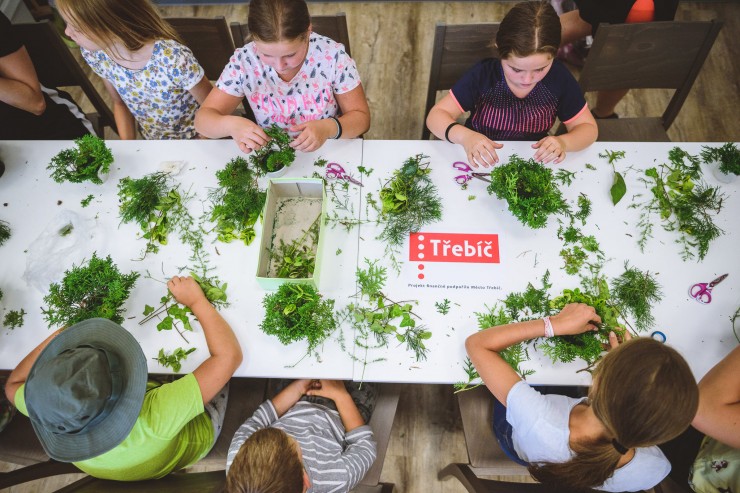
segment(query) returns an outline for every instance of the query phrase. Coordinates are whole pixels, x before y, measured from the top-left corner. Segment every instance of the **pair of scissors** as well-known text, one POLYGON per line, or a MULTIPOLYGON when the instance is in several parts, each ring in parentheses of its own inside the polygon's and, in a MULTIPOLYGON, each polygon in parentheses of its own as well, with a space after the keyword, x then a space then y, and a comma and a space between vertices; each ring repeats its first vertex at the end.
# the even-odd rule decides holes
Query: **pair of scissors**
POLYGON ((360 186, 363 186, 361 182, 357 180, 350 176, 340 164, 332 162, 327 165, 325 174, 327 179, 341 179, 360 186))
POLYGON ((703 304, 709 304, 712 300, 711 292, 714 287, 728 277, 728 273, 718 277, 709 283, 697 283, 692 285, 689 290, 689 295, 697 301, 703 304))
POLYGON ((490 183, 491 179, 486 177, 490 177, 490 173, 483 173, 473 172, 472 168, 465 162, 458 161, 452 164, 453 168, 464 172, 465 174, 457 176, 454 179, 458 184, 463 185, 467 184, 471 179, 476 178, 490 183))

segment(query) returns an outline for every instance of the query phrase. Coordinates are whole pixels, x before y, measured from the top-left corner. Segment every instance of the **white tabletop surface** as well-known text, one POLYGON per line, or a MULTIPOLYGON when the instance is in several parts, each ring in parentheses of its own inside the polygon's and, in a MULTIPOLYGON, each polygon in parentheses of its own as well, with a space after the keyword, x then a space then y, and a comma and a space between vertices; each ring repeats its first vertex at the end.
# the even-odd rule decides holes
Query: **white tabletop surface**
MULTIPOLYGON (((237 376, 364 378, 369 381, 424 382, 456 382, 464 379, 464 338, 477 329, 476 314, 513 292, 522 290, 550 269, 553 295, 579 284, 578 278, 562 272, 556 219, 551 219, 545 229, 533 230, 521 225, 508 211, 505 203, 487 194, 484 181, 473 180, 465 191, 452 180, 458 173, 450 164, 466 158, 461 147, 438 141, 355 141, 327 142, 319 152, 299 155, 285 176, 311 176, 318 156, 338 162, 355 175, 358 164, 374 170, 357 196, 357 212, 366 210, 359 202, 367 192, 377 195, 381 183, 409 157, 422 152, 431 158, 432 175, 444 202, 443 219, 423 229, 425 233, 498 234, 500 263, 425 262, 421 272, 418 261, 408 261, 409 241, 402 246, 403 264, 400 274, 393 272, 383 244, 375 239, 379 229, 366 225, 349 232, 328 228, 322 263, 321 292, 341 309, 355 292, 355 271, 357 260, 376 259, 388 266, 389 280, 384 292, 392 299, 420 301, 415 310, 432 333, 427 360, 416 362, 412 354, 394 343, 377 354, 387 360, 367 365, 365 370, 340 348, 335 335, 322 346, 320 362, 309 356, 292 368, 305 352, 305 343, 284 346, 258 329, 264 314, 262 302, 265 292, 255 282, 260 226, 257 239, 248 247, 240 243, 209 243, 210 261, 221 281, 227 282, 230 307, 221 311, 238 336, 245 358, 237 376), (433 304, 446 298, 453 302, 449 315, 438 314, 433 304)), ((175 180, 198 196, 188 206, 199 217, 210 186, 216 186, 215 172, 239 154, 231 141, 108 141, 116 160, 105 184, 54 184, 45 168, 53 155, 71 142, 0 142, 0 157, 8 168, 0 181, 0 219, 10 222, 13 237, 0 249, 0 287, 5 295, 0 304, 0 315, 22 307, 28 312, 23 328, 0 331, 0 368, 12 368, 50 332, 40 311, 50 281, 60 281, 63 271, 88 259, 94 250, 101 256, 110 255, 122 271, 143 273, 126 305, 126 326, 140 342, 148 359, 154 358, 160 348, 197 347, 184 363, 181 372, 191 371, 208 356, 202 330, 197 323, 187 345, 175 332, 157 332, 154 321, 139 327, 144 304, 157 306, 165 286, 144 276, 148 270, 159 281, 177 273, 179 267, 188 265, 188 252, 171 233, 169 245, 137 262, 144 245, 136 225, 119 225, 117 183, 123 176, 139 177, 159 169, 161 161, 186 161, 175 180), (78 233, 50 242, 39 241, 73 216, 78 233), (86 209, 79 202, 90 193, 96 197, 86 209)), ((712 243, 705 261, 682 261, 675 233, 664 232, 658 223, 644 253, 636 244, 638 211, 627 207, 649 191, 638 180, 644 168, 666 161, 668 150, 676 145, 694 154, 700 150, 700 143, 596 143, 586 150, 568 155, 561 167, 578 173, 571 187, 562 187, 566 199, 572 202, 583 192, 593 201, 593 211, 582 231, 595 236, 609 259, 604 272, 610 279, 622 273, 624 260, 641 269, 656 272, 665 296, 653 310, 657 327, 687 359, 698 379, 737 344, 728 318, 740 305, 740 259, 736 245, 740 234, 738 182, 720 185, 727 196, 716 222, 726 234, 712 243), (609 197, 613 169, 597 154, 605 149, 628 151, 616 167, 625 177, 628 193, 616 207, 609 197), (731 275, 715 289, 712 304, 704 306, 687 297, 690 284, 709 281, 726 272, 731 275)), ((530 383, 585 384, 591 382, 582 362, 553 365, 535 350, 525 368, 533 368, 530 383)), ((528 143, 506 142, 499 154, 504 163, 513 152, 528 159, 533 153, 528 143)), ((168 372, 153 359, 149 359, 150 372, 168 372)), ((710 186, 719 184, 708 171, 704 178, 710 186)))

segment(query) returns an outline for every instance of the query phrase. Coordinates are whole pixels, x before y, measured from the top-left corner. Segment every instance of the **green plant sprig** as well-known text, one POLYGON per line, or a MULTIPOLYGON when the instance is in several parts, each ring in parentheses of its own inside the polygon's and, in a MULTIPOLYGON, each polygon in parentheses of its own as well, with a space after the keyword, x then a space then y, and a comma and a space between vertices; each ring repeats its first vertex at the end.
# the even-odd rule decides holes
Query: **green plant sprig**
POLYGON ((269 127, 263 129, 270 139, 268 144, 257 150, 253 151, 249 158, 250 163, 260 175, 264 175, 270 172, 274 172, 291 165, 295 159, 295 150, 290 146, 291 138, 287 132, 279 127, 275 123, 269 127))
POLYGON ((66 181, 77 183, 88 181, 97 184, 103 184, 98 174, 103 174, 108 172, 113 161, 113 156, 110 150, 106 145, 104 140, 89 134, 74 140, 76 148, 63 150, 53 157, 47 169, 52 170, 51 178, 58 183, 66 181))
POLYGON ((434 303, 438 313, 443 314, 441 315, 446 315, 449 313, 450 309, 450 300, 445 298, 443 301, 434 303))
POLYGON ((705 163, 709 163, 715 161, 719 162, 719 170, 725 174, 729 174, 740 175, 740 149, 737 148, 734 143, 728 142, 720 147, 702 146, 702 150, 700 154, 705 163))
POLYGON ((20 327, 24 325, 24 317, 26 313, 22 307, 20 310, 10 310, 5 316, 3 320, 3 324, 7 329, 13 330, 20 327))
POLYGON ((308 343, 307 354, 313 354, 318 358, 317 348, 335 331, 337 325, 334 315, 334 300, 325 298, 311 285, 305 284, 283 283, 277 291, 266 295, 263 300, 263 305, 265 309, 265 317, 260 325, 260 329, 267 334, 276 336, 281 343, 285 345, 304 340, 308 343))
POLYGON ((152 359, 156 360, 159 364, 166 368, 171 368, 175 374, 181 370, 183 360, 187 359, 187 356, 196 350, 196 348, 190 348, 186 350, 179 347, 167 356, 163 348, 159 350, 158 356, 152 359))
POLYGON ((122 223, 136 222, 144 233, 143 238, 147 240, 144 256, 148 253, 155 253, 159 251, 159 245, 167 245, 169 232, 180 230, 183 237, 183 231, 190 231, 194 222, 184 205, 191 196, 181 193, 178 186, 172 184, 168 174, 157 172, 138 179, 128 177, 121 179, 118 185, 119 190, 118 194, 120 203, 119 210, 122 223))
POLYGON ((377 238, 394 246, 401 245, 409 233, 416 232, 426 225, 442 219, 442 201, 438 194, 437 188, 429 177, 430 172, 428 156, 419 154, 407 159, 399 169, 394 171, 392 176, 382 187, 379 194, 380 200, 380 214, 378 220, 384 222, 384 229, 377 238))
POLYGON ((630 266, 628 262, 625 262, 625 271, 619 276, 612 280, 612 298, 621 315, 629 315, 633 318, 636 331, 643 332, 648 330, 654 326, 654 318, 651 312, 651 308, 661 301, 663 293, 660 285, 652 274, 630 266))
POLYGON ((623 197, 626 193, 626 184, 621 173, 617 172, 615 162, 625 157, 625 151, 615 151, 605 150, 605 153, 599 153, 599 157, 607 159, 613 170, 613 183, 610 189, 610 194, 612 199, 613 205, 616 205, 623 197))
POLYGON ((513 154, 508 163, 495 167, 491 173, 492 182, 487 189, 490 194, 507 201, 509 210, 522 224, 534 229, 546 227, 548 217, 552 214, 569 214, 569 208, 562 195, 556 183, 556 179, 551 169, 544 166, 533 159, 525 160, 513 154))
POLYGON ((287 243, 281 240, 279 246, 271 251, 271 262, 274 261, 277 267, 276 272, 274 277, 295 279, 300 278, 308 278, 312 276, 315 268, 316 254, 318 243, 321 213, 319 214, 310 227, 306 229, 301 237, 287 243))
POLYGON ((98 258, 94 252, 87 265, 75 266, 70 270, 65 271, 64 277, 60 283, 51 283, 48 294, 43 298, 48 307, 42 310, 44 317, 50 326, 71 326, 83 320, 98 317, 107 318, 119 324, 123 322, 123 307, 140 274, 134 272, 123 275, 109 256, 104 259, 98 258))
POLYGON ((2 246, 11 236, 11 230, 8 222, 1 220, 0 221, 0 246, 2 246))
POLYGON ((231 160, 224 169, 216 172, 219 187, 209 192, 209 198, 211 202, 210 220, 216 223, 217 240, 227 243, 236 240, 240 240, 249 246, 256 236, 254 227, 262 212, 266 198, 266 192, 260 190, 257 181, 257 175, 249 166, 244 158, 238 157, 231 160))
POLYGON ((713 217, 720 212, 724 198, 718 187, 709 187, 701 179, 700 163, 697 157, 691 155, 676 146, 669 153, 670 164, 662 164, 656 168, 650 168, 645 171, 646 178, 640 178, 650 189, 652 196, 647 202, 634 204, 630 207, 642 209, 638 225, 639 235, 638 244, 642 252, 651 236, 653 225, 651 219, 652 214, 657 213, 663 222, 663 228, 667 231, 676 231, 680 234, 676 241, 681 247, 681 255, 684 261, 698 256, 702 261, 708 252, 710 242, 725 233, 713 222, 713 217))

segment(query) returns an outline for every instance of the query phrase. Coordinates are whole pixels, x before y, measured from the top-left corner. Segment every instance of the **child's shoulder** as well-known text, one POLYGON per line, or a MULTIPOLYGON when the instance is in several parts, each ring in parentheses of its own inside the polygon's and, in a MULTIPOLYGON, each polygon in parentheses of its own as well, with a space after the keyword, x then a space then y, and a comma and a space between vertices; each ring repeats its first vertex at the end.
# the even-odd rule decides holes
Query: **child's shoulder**
POLYGON ((333 39, 314 32, 312 32, 309 39, 309 51, 315 50, 324 53, 334 54, 338 52, 346 55, 345 46, 341 43, 334 40, 333 39))

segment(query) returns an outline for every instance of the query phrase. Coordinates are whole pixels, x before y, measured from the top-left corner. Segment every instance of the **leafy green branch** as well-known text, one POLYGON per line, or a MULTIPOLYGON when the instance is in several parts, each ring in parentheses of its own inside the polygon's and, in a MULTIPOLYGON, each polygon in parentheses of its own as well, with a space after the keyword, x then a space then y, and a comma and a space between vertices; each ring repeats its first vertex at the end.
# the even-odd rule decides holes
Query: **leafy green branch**
POLYGON ((720 147, 702 146, 702 150, 700 154, 705 163, 709 163, 714 161, 719 162, 719 170, 725 174, 729 174, 740 175, 740 149, 737 148, 734 143, 728 142, 720 147))
POLYGON ((103 184, 100 175, 108 173, 113 160, 113 155, 104 140, 89 134, 74 140, 76 147, 63 150, 53 157, 47 169, 52 170, 51 178, 58 183, 66 181, 77 183, 85 181, 90 181, 96 184, 103 184))
POLYGON ((188 355, 195 351, 197 348, 189 348, 187 351, 179 347, 170 354, 168 356, 163 349, 160 349, 157 357, 152 359, 157 361, 161 365, 166 368, 172 368, 173 372, 178 373, 181 369, 182 365, 182 361, 186 359, 188 355))

